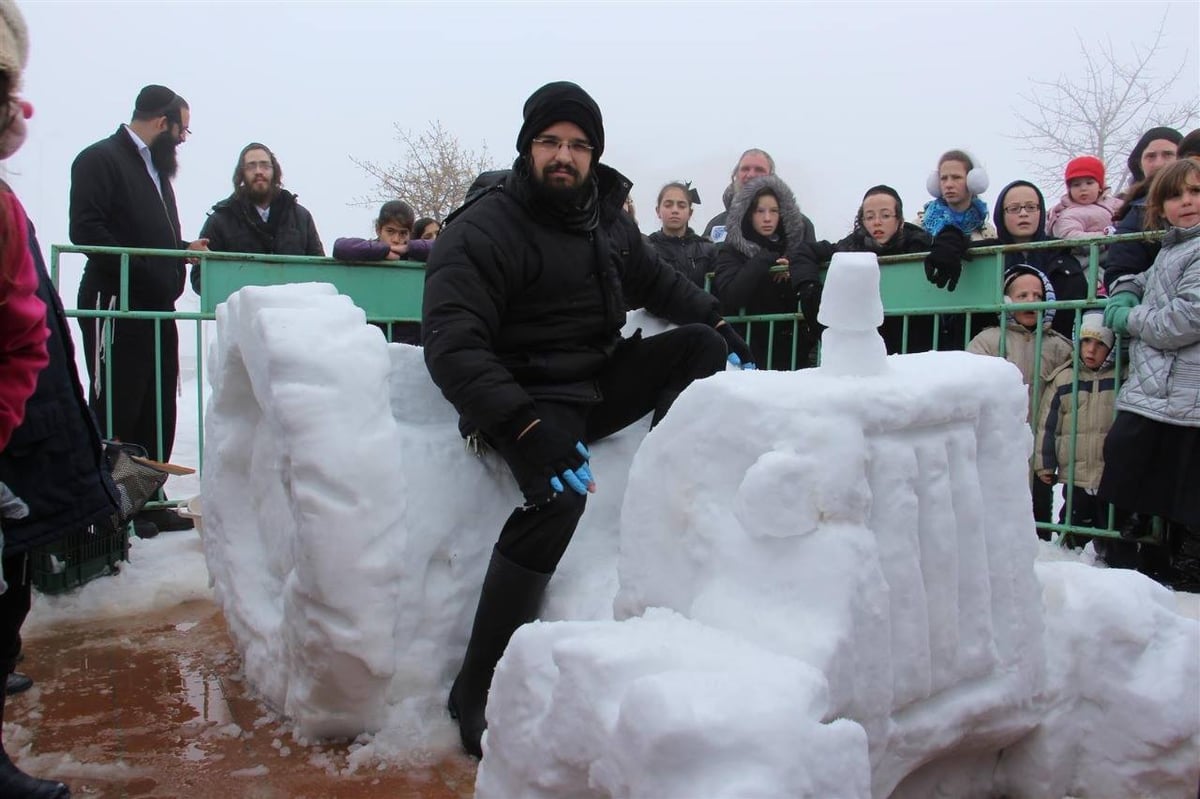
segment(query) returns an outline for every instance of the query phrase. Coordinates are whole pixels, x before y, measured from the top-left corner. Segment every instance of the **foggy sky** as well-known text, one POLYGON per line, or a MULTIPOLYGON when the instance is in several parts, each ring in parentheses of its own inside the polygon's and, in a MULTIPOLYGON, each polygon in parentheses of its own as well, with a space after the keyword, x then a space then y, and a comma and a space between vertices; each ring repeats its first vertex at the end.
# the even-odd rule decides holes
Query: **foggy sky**
MULTIPOLYGON (((498 166, 511 162, 524 98, 547 80, 573 79, 594 95, 604 114, 607 143, 603 160, 632 178, 640 225, 646 233, 658 228, 652 207, 659 186, 672 179, 693 180, 703 198, 692 224, 698 230, 721 208, 720 195, 739 152, 751 146, 769 150, 823 239, 844 237, 865 188, 887 182, 902 194, 909 219, 926 200, 925 178, 942 150, 963 146, 990 172, 989 208, 1002 185, 1031 173, 1011 136, 1020 132, 1012 111, 1031 79, 1078 73, 1076 32, 1097 45, 1107 39, 1124 56, 1134 42, 1147 44, 1164 12, 1169 20, 1163 71, 1187 59, 1179 99, 1197 90, 1200 3, 671 3, 406 3, 28 2, 20 3, 31 30, 31 61, 24 79, 25 94, 36 107, 28 143, 7 165, 8 177, 38 228, 43 248, 66 242, 69 167, 77 152, 128 121, 136 92, 146 83, 163 83, 188 99, 193 134, 180 149, 181 170, 175 182, 184 238, 195 237, 211 205, 228 194, 239 149, 253 139, 270 145, 282 162, 285 184, 312 211, 327 252, 338 235, 370 235, 374 209, 347 205, 374 187, 348 156, 387 162, 401 155, 392 124, 418 129, 437 118, 470 149, 486 145, 498 166)), ((1044 185, 1053 200, 1062 188, 1044 185)))

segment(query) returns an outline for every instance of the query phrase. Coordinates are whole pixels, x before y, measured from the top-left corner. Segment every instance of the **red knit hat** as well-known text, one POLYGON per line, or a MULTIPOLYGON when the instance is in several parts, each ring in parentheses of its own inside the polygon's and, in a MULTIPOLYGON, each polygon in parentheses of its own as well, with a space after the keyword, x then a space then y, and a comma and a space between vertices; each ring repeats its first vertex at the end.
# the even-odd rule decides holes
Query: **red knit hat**
POLYGON ((1093 156, 1080 156, 1069 161, 1066 167, 1065 180, 1068 186, 1073 179, 1093 177, 1102 189, 1105 185, 1105 166, 1101 160, 1093 156))

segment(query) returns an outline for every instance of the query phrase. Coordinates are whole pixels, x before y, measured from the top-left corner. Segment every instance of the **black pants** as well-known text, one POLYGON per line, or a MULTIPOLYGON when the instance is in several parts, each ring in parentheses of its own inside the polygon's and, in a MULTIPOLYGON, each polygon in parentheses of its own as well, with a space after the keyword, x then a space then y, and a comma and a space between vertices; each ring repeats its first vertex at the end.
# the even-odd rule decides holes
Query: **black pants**
POLYGON ((20 631, 31 606, 31 583, 29 574, 27 553, 3 556, 3 576, 9 587, 0 597, 0 678, 5 677, 15 669, 16 661, 22 647, 20 631))
MULTIPOLYGON (((162 320, 80 318, 89 380, 89 402, 104 436, 143 446, 152 458, 165 461, 170 459, 176 428, 176 391, 179 373, 178 334, 175 321, 162 320), (156 379, 155 328, 161 329, 161 377, 156 379), (156 406, 160 396, 162 406, 161 451, 156 406), (106 323, 112 325, 112 339, 110 347, 104 340, 103 330, 106 323), (111 397, 108 393, 106 363, 112 365, 111 397), (109 430, 107 406, 110 399, 112 404, 112 424, 109 430)), ((89 309, 109 307, 111 295, 80 289, 79 308, 89 309)))
MULTIPOLYGON (((1031 478, 1031 492, 1034 516, 1035 522, 1048 523, 1052 522, 1053 486, 1045 484, 1037 476, 1031 478)), ((1037 527, 1037 535, 1043 540, 1050 540, 1051 536, 1050 532, 1037 527)))
MULTIPOLYGON (((597 379, 602 399, 594 406, 537 400, 536 411, 543 424, 551 424, 587 445, 622 429, 652 412, 652 426, 661 420, 678 395, 692 382, 724 370, 727 352, 723 338, 711 326, 691 324, 648 338, 633 337, 622 344, 597 379)), ((501 532, 496 548, 509 560, 525 568, 545 574, 553 572, 566 549, 585 508, 586 497, 568 489, 555 495, 541 467, 527 461, 514 441, 491 442, 509 466, 527 502, 512 512, 501 532)))

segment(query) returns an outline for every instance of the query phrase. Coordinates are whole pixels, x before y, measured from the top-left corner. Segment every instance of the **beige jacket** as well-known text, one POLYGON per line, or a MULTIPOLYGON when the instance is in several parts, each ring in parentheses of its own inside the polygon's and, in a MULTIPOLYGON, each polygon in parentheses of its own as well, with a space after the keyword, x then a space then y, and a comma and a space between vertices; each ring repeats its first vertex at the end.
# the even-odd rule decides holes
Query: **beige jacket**
MULTIPOLYGON (((1047 326, 1043 327, 1041 352, 1036 352, 1036 333, 1015 322, 1010 321, 1003 331, 1006 341, 1005 359, 1017 366, 1028 389, 1030 398, 1028 419, 1032 419, 1032 410, 1039 403, 1051 376, 1064 364, 1070 362, 1073 356, 1073 348, 1071 342, 1063 336, 1047 326), (1039 366, 1040 379, 1036 397, 1033 377, 1035 366, 1039 366)), ((975 354, 1000 356, 1001 327, 991 327, 982 331, 968 343, 967 351, 975 354)))
POLYGON ((1105 438, 1114 419, 1116 398, 1115 384, 1116 372, 1111 365, 1102 366, 1099 370, 1091 370, 1081 364, 1079 371, 1078 394, 1075 402, 1072 396, 1073 366, 1068 362, 1051 377, 1042 398, 1035 441, 1035 467, 1038 473, 1057 473, 1058 482, 1066 484, 1070 475, 1072 426, 1075 425, 1074 486, 1094 490, 1098 488, 1104 467, 1103 448, 1105 438))

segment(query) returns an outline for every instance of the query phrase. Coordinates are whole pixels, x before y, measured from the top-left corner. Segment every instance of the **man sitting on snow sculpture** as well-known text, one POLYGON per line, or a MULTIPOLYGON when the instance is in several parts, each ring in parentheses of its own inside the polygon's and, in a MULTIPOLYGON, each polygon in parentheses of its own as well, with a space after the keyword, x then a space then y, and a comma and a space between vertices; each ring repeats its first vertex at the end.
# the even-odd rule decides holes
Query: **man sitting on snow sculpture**
POLYGON ((716 300, 658 259, 621 207, 631 185, 619 172, 598 162, 605 146, 601 110, 585 91, 571 82, 554 82, 541 87, 525 102, 514 167, 494 186, 476 193, 450 218, 428 263, 424 296, 425 361, 433 380, 459 412, 461 432, 493 447, 506 461, 526 500, 505 521, 488 566, 464 662, 450 692, 448 711, 458 720, 464 749, 480 757, 486 701, 493 671, 515 628, 536 618, 544 591, 583 513, 588 492, 595 492, 586 444, 616 432, 652 411, 652 425, 662 418, 676 397, 693 381, 720 371, 727 361, 752 369, 747 344, 719 316, 716 300), (620 336, 627 300, 681 326, 650 338, 620 336))

